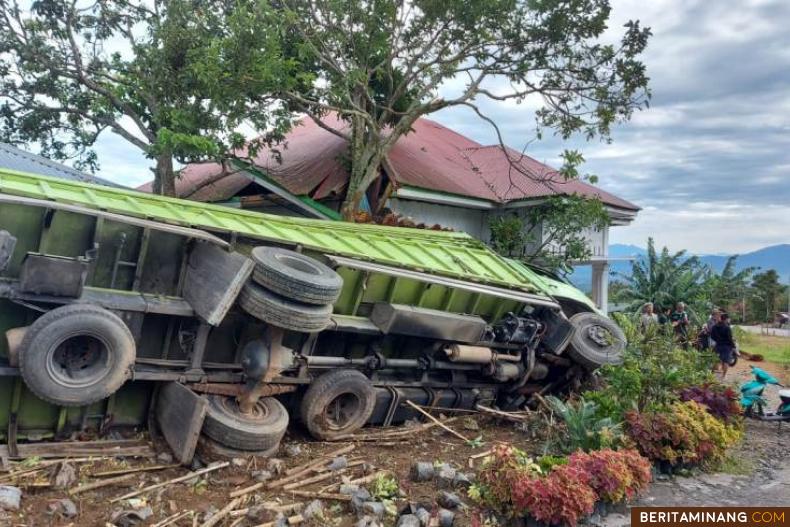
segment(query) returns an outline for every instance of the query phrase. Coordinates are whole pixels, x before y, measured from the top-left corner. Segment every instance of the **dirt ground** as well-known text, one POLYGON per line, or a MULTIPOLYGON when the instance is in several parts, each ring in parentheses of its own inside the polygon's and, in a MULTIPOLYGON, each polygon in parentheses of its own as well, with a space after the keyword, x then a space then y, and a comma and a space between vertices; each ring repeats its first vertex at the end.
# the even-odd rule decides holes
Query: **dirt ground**
MULTIPOLYGON (((202 525, 207 515, 226 506, 232 491, 255 484, 252 473, 267 466, 267 459, 252 458, 244 463, 240 458, 228 467, 211 473, 200 480, 165 485, 134 500, 110 503, 111 499, 136 489, 188 474, 188 470, 182 467, 137 474, 126 481, 100 489, 71 496, 67 489, 59 490, 46 486, 51 476, 46 470, 28 479, 29 483, 42 486, 23 486, 22 508, 18 511, 0 515, 0 526, 105 526, 120 511, 150 507, 152 514, 138 525, 155 525, 182 511, 191 511, 191 515, 173 524, 179 526, 202 525), (72 499, 78 514, 68 519, 49 510, 64 498, 72 499)), ((413 483, 408 473, 415 461, 448 463, 461 472, 474 472, 469 467, 469 457, 484 452, 499 441, 512 443, 538 455, 541 443, 517 425, 480 416, 458 416, 451 427, 469 438, 480 438, 482 444, 473 446, 438 428, 416 432, 398 443, 355 443, 355 449, 346 455, 348 461, 365 462, 321 482, 300 486, 297 490, 319 491, 330 484, 386 470, 398 480, 401 496, 395 503, 398 511, 412 504, 420 504, 436 513, 439 490, 437 482, 413 483)), ((747 425, 746 439, 731 455, 732 465, 726 473, 692 475, 688 477, 658 478, 648 493, 635 502, 640 505, 718 505, 739 504, 790 505, 790 451, 787 447, 790 423, 782 427, 750 421, 747 425)), ((278 454, 286 468, 305 464, 351 443, 324 443, 308 440, 297 427, 285 439, 278 454)), ((70 487, 97 480, 90 475, 103 471, 154 465, 162 461, 128 459, 76 464, 80 476, 70 487)), ((325 525, 340 527, 355 525, 358 520, 347 502, 325 500, 325 525)), ((267 502, 291 503, 312 501, 287 491, 262 490, 251 493, 236 509, 267 502)), ((589 524, 617 527, 628 523, 627 515, 611 514, 604 518, 592 517, 589 524)), ((749 362, 742 362, 728 374, 727 382, 738 384, 749 378, 749 362)), ((786 367, 762 362, 761 366, 786 381, 790 379, 786 367)), ((471 524, 471 511, 458 509, 454 525, 463 527, 471 524)), ((240 527, 257 524, 241 517, 222 519, 220 526, 236 525, 240 527)), ((453 491, 466 500, 463 487, 453 491)), ((387 517, 384 524, 394 524, 394 517, 387 517)), ((774 389, 768 397, 775 397, 774 389)))

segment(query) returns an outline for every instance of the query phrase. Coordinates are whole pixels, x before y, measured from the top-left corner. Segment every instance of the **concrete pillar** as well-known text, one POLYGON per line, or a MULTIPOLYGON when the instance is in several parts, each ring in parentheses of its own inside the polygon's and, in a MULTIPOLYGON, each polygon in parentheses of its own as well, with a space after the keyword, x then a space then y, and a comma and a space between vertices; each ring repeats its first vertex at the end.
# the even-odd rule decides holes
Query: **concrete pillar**
POLYGON ((607 311, 608 303, 609 264, 605 261, 601 261, 592 263, 592 299, 598 308, 605 312, 607 311))

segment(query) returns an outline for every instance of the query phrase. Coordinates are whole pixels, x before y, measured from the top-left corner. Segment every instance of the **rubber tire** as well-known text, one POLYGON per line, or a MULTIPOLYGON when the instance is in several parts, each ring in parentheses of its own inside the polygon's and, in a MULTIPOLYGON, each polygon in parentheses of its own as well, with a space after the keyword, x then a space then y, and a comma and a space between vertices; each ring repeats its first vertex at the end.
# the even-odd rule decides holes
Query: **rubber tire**
POLYGON ((360 372, 355 370, 342 369, 331 371, 319 377, 310 384, 302 399, 300 411, 301 420, 314 438, 322 440, 330 440, 342 435, 353 433, 364 426, 372 415, 376 401, 376 391, 368 378, 360 372), (327 425, 322 418, 325 409, 336 397, 348 393, 356 395, 360 402, 359 410, 347 424, 341 428, 332 428, 327 425))
POLYGON ((589 369, 594 369, 607 364, 620 364, 623 359, 623 355, 627 342, 626 338, 622 330, 613 320, 597 314, 588 312, 574 314, 569 320, 574 325, 575 331, 567 350, 570 357, 580 364, 589 369), (587 328, 592 325, 598 325, 603 327, 611 333, 615 341, 610 346, 602 347, 596 343, 591 341, 587 332, 587 328))
POLYGON ((278 400, 271 397, 260 398, 255 406, 265 408, 265 412, 260 416, 252 416, 241 413, 235 398, 217 395, 209 395, 207 409, 202 431, 207 436, 222 445, 234 449, 249 451, 271 451, 277 448, 288 427, 289 419, 288 413, 284 406, 278 400))
POLYGON ((333 304, 340 295, 343 284, 343 278, 332 269, 321 262, 308 256, 282 248, 261 246, 253 249, 251 255, 255 265, 252 278, 255 282, 274 292, 294 301, 318 305, 333 304))
POLYGON ((121 318, 106 309, 90 304, 72 304, 53 309, 40 317, 30 326, 20 346, 19 361, 20 373, 28 388, 39 398, 50 403, 62 406, 85 406, 106 398, 116 392, 131 376, 136 356, 136 346, 133 336, 121 318), (90 385, 76 387, 65 386, 51 375, 47 363, 52 348, 58 346, 65 338, 72 338, 81 335, 88 335, 103 341, 107 350, 107 363, 104 374, 90 385))
POLYGON ((271 292, 252 282, 248 282, 242 290, 239 296, 239 304, 245 311, 256 318, 280 328, 309 333, 323 330, 329 324, 332 311, 332 306, 328 304, 320 306, 298 303, 271 292))

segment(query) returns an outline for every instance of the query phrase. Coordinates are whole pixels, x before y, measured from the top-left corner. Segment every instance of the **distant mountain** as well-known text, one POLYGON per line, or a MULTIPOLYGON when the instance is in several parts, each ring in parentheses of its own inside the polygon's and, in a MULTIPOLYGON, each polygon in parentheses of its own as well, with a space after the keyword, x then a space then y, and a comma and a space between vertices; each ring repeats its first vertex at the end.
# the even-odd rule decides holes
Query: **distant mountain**
MULTIPOLYGON (((762 270, 775 269, 780 275, 782 282, 787 283, 790 279, 790 244, 781 244, 763 248, 752 252, 740 254, 737 260, 737 266, 738 270, 748 267, 758 267, 762 270)), ((646 255, 646 249, 634 245, 618 244, 611 244, 609 248, 609 255, 613 260, 610 264, 610 279, 616 279, 617 273, 629 274, 631 269, 631 263, 624 259, 630 257, 638 258, 646 255), (616 260, 621 257, 624 260, 616 260)), ((576 286, 585 291, 589 291, 591 287, 591 266, 580 266, 569 278, 576 286)), ((721 271, 726 263, 728 255, 700 255, 700 260, 717 271, 721 271)))

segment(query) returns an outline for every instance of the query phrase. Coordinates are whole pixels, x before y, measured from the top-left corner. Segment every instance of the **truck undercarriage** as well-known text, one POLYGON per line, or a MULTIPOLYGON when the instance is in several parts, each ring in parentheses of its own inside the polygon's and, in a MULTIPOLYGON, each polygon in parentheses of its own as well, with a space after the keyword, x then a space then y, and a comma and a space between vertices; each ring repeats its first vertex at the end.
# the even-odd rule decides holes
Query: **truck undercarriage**
POLYGON ((596 312, 580 292, 493 253, 479 242, 461 234, 288 219, 4 171, 0 175, 0 328, 8 337, 0 345, 0 396, 0 433, 12 454, 17 441, 64 437, 89 427, 102 433, 114 426, 144 427, 152 416, 182 463, 191 460, 198 438, 240 451, 266 452, 276 448, 293 415, 317 438, 332 439, 349 435, 366 424, 392 425, 417 415, 404 401, 430 407, 474 409, 479 404, 507 409, 523 406, 533 394, 562 388, 601 364, 617 362, 625 342, 617 326, 596 312))

